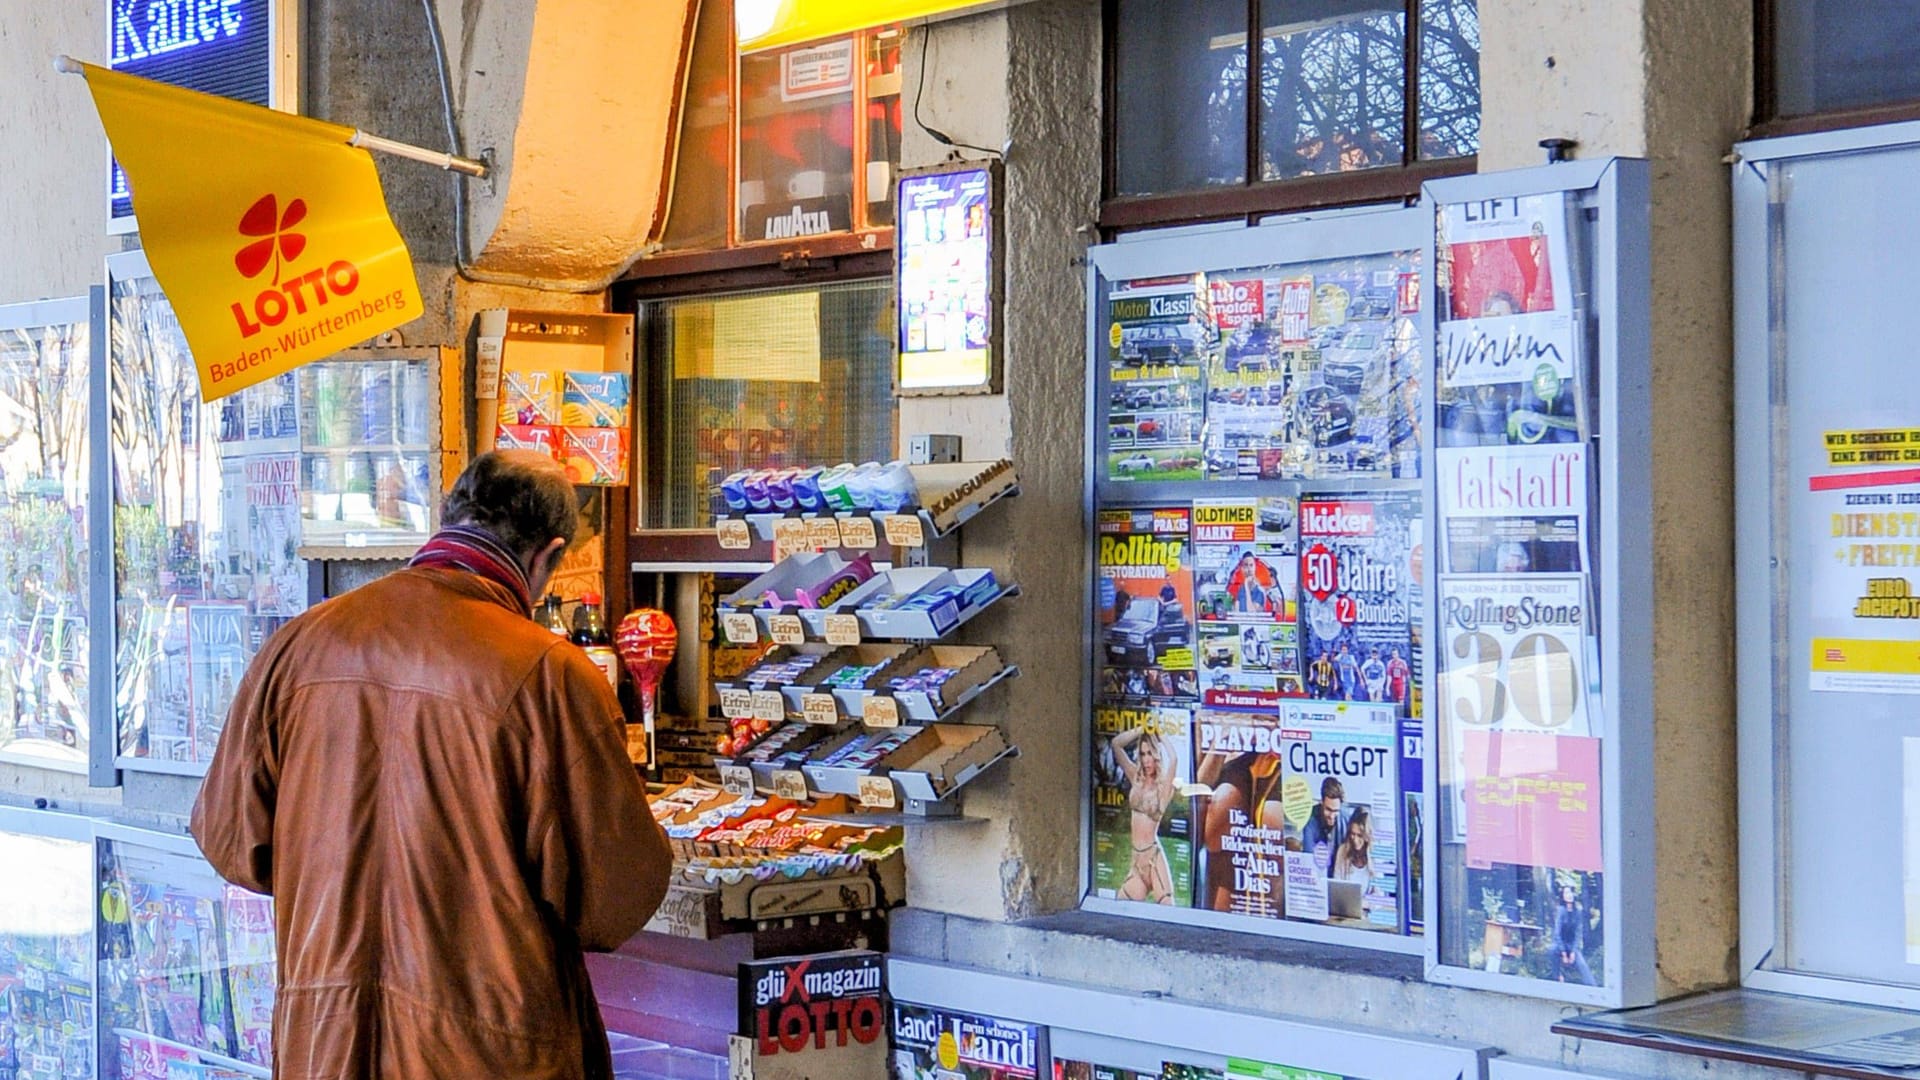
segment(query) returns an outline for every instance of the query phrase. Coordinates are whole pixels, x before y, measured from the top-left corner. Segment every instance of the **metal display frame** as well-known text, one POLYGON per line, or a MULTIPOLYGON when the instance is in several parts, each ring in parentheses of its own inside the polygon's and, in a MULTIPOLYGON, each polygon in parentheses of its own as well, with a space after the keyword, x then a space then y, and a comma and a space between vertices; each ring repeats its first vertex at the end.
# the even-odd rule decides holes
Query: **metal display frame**
MULTIPOLYGON (((1085 521, 1094 522, 1100 509, 1191 503, 1197 499, 1286 494, 1308 485, 1317 492, 1380 491, 1426 492, 1427 479, 1365 478, 1317 481, 1109 481, 1106 476, 1110 433, 1102 410, 1110 392, 1107 364, 1090 359, 1105 356, 1102 281, 1158 278, 1366 256, 1399 251, 1421 252, 1430 268, 1434 228, 1431 212, 1420 208, 1390 207, 1297 215, 1253 226, 1171 230, 1168 234, 1141 234, 1091 249, 1088 254, 1086 347, 1089 367, 1085 419, 1088 432, 1083 511, 1085 521)), ((1424 953, 1420 936, 1352 928, 1100 898, 1092 894, 1091 843, 1093 824, 1091 771, 1083 766, 1079 780, 1082 853, 1079 863, 1081 909, 1097 913, 1409 955, 1424 953)), ((1099 622, 1089 593, 1082 626, 1085 701, 1097 701, 1099 622)), ((1091 583, 1097 575, 1098 536, 1090 529, 1083 545, 1083 581, 1091 583)), ((1423 342, 1432 340, 1431 303, 1411 317, 1423 342)), ((1090 762, 1093 748, 1091 722, 1082 720, 1079 761, 1090 762)), ((1430 613, 1422 611, 1423 640, 1431 640, 1430 613)), ((1423 514, 1422 544, 1427 544, 1432 522, 1423 514)), ((1422 460, 1423 476, 1432 463, 1422 460)))
POLYGON ((1143 1068, 1155 1052, 1198 1065, 1224 1066, 1228 1057, 1266 1061, 1343 1076, 1392 1077, 1396 1080, 1480 1080, 1496 1050, 1486 1045, 1394 1034, 1354 1026, 1284 1017, 1163 996, 1116 992, 1063 981, 1013 976, 966 967, 898 958, 888 960, 888 990, 894 1000, 1039 1024, 1047 1029, 1054 1058, 1099 1055, 1098 1063, 1125 1066, 1137 1060, 1143 1068))
MULTIPOLYGON (((93 285, 86 295, 0 306, 0 331, 86 323, 89 332, 87 361, 89 424, 86 443, 88 452, 87 506, 89 611, 103 610, 96 607, 102 551, 95 541, 99 520, 94 507, 100 469, 92 434, 106 400, 105 388, 98 384, 109 331, 105 323, 104 289, 93 285)), ((0 763, 87 776, 91 786, 111 786, 117 783, 117 775, 96 775, 94 745, 100 734, 93 705, 93 674, 99 670, 100 642, 90 622, 87 657, 89 698, 85 721, 89 739, 87 760, 83 763, 66 763, 0 749, 0 763)), ((111 566, 111 544, 105 550, 107 565, 111 566)), ((110 643, 106 654, 111 663, 110 643)))
POLYGON ((1788 695, 1775 670, 1786 555, 1773 534, 1785 510, 1784 467, 1786 343, 1779 319, 1785 285, 1779 273, 1784 244, 1779 230, 1784 214, 1771 166, 1777 162, 1920 147, 1920 121, 1736 143, 1732 161, 1736 577, 1737 732, 1740 910, 1740 964, 1745 988, 1920 1011, 1920 983, 1903 985, 1793 971, 1776 957, 1785 941, 1784 905, 1792 862, 1782 854, 1784 819, 1790 808, 1787 762, 1778 755, 1784 747, 1788 695))
POLYGON ((97 1050, 100 1015, 100 993, 98 969, 98 918, 99 877, 97 831, 100 822, 96 819, 53 810, 29 809, 0 804, 0 832, 43 838, 86 845, 89 866, 86 878, 88 885, 87 978, 93 1013, 93 1025, 87 1036, 95 1043, 94 1075, 100 1074, 97 1050))
MULTIPOLYGON (((1654 802, 1654 720, 1652 644, 1653 597, 1652 518, 1650 168, 1642 159, 1608 158, 1430 182, 1423 189, 1423 201, 1434 214, 1443 205, 1489 199, 1565 193, 1574 215, 1588 224, 1590 251, 1575 243, 1569 260, 1577 283, 1586 275, 1586 302, 1575 297, 1576 333, 1596 329, 1595 379, 1598 505, 1588 509, 1601 539, 1595 563, 1602 714, 1595 722, 1601 738, 1604 985, 1585 987, 1446 964, 1441 961, 1441 844, 1430 835, 1425 845, 1426 978, 1434 983, 1612 1008, 1649 1004, 1657 999, 1655 900, 1655 837, 1649 828, 1628 828, 1628 808, 1646 808, 1654 802)), ((1437 811, 1429 814, 1429 828, 1439 820, 1440 775, 1439 728, 1429 704, 1425 790, 1437 811)), ((1438 687, 1435 636, 1425 638, 1428 694, 1438 687)), ((1428 469, 1431 518, 1438 517, 1437 470, 1428 469)), ((1430 618, 1438 589, 1427 590, 1430 618)))

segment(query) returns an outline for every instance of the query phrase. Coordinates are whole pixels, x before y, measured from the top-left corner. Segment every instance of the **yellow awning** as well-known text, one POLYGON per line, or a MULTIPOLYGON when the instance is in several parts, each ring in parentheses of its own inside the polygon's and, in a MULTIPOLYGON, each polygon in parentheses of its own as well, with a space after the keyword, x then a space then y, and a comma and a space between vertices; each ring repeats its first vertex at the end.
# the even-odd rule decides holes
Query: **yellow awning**
POLYGON ((1005 6, 1005 0, 735 0, 736 43, 740 53, 752 52, 850 33, 874 27, 943 15, 1005 6))

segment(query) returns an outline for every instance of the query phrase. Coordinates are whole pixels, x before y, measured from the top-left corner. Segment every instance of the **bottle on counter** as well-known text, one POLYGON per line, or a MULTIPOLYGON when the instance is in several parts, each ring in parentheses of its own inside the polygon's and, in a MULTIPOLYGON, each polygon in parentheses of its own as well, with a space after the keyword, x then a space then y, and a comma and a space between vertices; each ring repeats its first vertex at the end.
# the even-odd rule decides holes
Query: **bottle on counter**
POLYGON ((556 594, 549 593, 544 599, 535 614, 535 621, 544 628, 561 637, 570 637, 571 631, 562 611, 562 599, 556 594))
POLYGON ((612 646, 612 641, 601 610, 602 599, 599 593, 584 593, 574 613, 570 640, 581 647, 603 672, 611 685, 617 690, 619 677, 619 660, 612 646))

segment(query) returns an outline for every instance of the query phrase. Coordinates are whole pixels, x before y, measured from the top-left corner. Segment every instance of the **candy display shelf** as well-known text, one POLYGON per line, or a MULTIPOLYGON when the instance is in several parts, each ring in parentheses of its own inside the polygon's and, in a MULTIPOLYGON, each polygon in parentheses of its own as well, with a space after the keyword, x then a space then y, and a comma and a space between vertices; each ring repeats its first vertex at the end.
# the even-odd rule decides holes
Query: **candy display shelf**
POLYGON ((908 820, 959 819, 962 788, 1018 752, 994 725, 956 722, 987 691, 1021 674, 994 647, 948 644, 960 627, 1021 590, 984 568, 924 566, 879 568, 866 551, 875 539, 866 535, 851 549, 830 542, 847 536, 849 522, 873 520, 875 534, 920 545, 947 538, 982 511, 1020 490, 1011 461, 910 467, 924 504, 909 515, 855 512, 740 515, 721 523, 722 534, 742 534, 749 523, 788 552, 770 569, 718 602, 721 637, 733 647, 768 647, 751 669, 713 683, 729 730, 713 759, 727 790, 796 799, 844 797, 862 808, 848 821, 882 813, 908 820))

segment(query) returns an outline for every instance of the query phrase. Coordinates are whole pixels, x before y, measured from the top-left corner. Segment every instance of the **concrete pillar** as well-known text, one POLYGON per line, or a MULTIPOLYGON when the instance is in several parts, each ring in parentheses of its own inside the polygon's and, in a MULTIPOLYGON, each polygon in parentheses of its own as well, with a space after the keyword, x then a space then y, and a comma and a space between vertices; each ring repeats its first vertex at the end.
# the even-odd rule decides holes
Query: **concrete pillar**
MULTIPOLYGON (((1007 157, 1005 395, 901 405, 902 430, 962 433, 970 457, 1012 453, 1020 468, 1024 494, 967 526, 962 545, 968 565, 986 565, 1020 583, 1026 593, 1000 614, 976 622, 967 639, 998 644, 1024 675, 975 705, 981 722, 998 722, 1023 753, 999 774, 977 782, 966 796, 965 813, 982 821, 910 829, 911 899, 919 907, 992 919, 1018 918, 1076 903, 1081 852, 1080 784, 1086 708, 1083 694, 1087 573, 1084 552, 1084 251, 1091 239, 1100 178, 1100 7, 1096 0, 1039 0, 1001 12, 932 27, 925 120, 958 140, 993 148, 1012 138, 1007 157)), ((912 118, 925 29, 908 39, 905 67, 906 165, 939 161, 946 153, 919 132, 912 118)))

